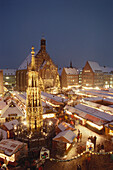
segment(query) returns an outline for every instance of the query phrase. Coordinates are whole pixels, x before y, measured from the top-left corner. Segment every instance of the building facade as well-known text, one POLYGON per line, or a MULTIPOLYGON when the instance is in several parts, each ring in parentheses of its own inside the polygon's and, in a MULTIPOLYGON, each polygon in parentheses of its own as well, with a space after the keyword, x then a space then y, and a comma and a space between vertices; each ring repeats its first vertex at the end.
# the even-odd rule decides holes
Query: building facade
POLYGON ((83 68, 82 75, 82 86, 86 87, 90 87, 94 88, 97 87, 102 88, 104 83, 103 78, 103 73, 101 68, 97 62, 87 61, 85 67, 83 68))
POLYGON ((3 69, 3 83, 6 88, 10 90, 14 90, 16 85, 16 69, 3 69))
POLYGON ((61 87, 64 88, 72 87, 78 85, 78 73, 76 68, 63 68, 61 75, 61 87))

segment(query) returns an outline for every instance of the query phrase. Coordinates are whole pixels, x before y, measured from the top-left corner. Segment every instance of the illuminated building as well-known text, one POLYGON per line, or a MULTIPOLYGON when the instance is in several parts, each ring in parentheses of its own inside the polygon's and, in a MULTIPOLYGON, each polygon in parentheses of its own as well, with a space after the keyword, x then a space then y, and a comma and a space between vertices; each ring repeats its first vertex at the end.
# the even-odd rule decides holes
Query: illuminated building
POLYGON ((0 95, 3 95, 3 70, 0 70, 0 95))
POLYGON ((61 83, 62 89, 64 87, 65 88, 72 87, 78 85, 78 73, 76 68, 63 68, 61 75, 61 83))
POLYGON ((34 47, 32 47, 32 51, 31 52, 32 56, 31 67, 29 71, 28 72, 28 84, 27 93, 26 110, 26 115, 27 125, 30 130, 36 130, 40 131, 42 129, 43 125, 43 120, 42 115, 43 111, 42 110, 41 95, 40 84, 40 80, 38 72, 36 69, 35 60, 35 55, 34 57, 35 52, 34 51, 34 47))
POLYGON ((82 86, 87 87, 97 87, 102 88, 104 83, 103 80, 103 73, 101 68, 97 62, 87 61, 86 64, 83 69, 82 74, 82 86))
MULTIPOLYGON (((60 83, 59 78, 58 69, 57 67, 53 62, 46 50, 46 41, 43 37, 41 40, 40 49, 36 54, 35 57, 36 69, 39 73, 39 74, 42 79, 45 91, 47 88, 51 88, 55 87, 58 88, 60 87, 60 83)), ((27 68, 29 68, 31 63, 31 55, 29 55, 19 67, 16 73, 16 86, 18 91, 26 91, 27 87, 27 68)))
POLYGON ((104 74, 103 78, 104 80, 104 88, 113 88, 113 68, 104 66, 105 67, 101 67, 104 74))
POLYGON ((6 88, 10 90, 14 89, 16 85, 16 69, 3 69, 3 83, 6 88))

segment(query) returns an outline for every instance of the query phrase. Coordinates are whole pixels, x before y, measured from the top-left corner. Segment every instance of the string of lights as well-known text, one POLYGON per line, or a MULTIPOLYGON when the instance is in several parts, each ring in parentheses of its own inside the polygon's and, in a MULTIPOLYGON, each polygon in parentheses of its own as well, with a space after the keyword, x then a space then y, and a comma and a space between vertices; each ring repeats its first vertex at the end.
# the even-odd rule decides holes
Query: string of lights
POLYGON ((100 155, 113 154, 113 151, 105 152, 96 152, 92 151, 94 152, 90 151, 89 152, 87 151, 83 151, 82 153, 75 156, 70 159, 64 160, 52 158, 50 158, 50 161, 65 162, 68 162, 73 160, 76 159, 77 159, 86 154, 89 154, 90 157, 90 154, 95 155, 100 155))

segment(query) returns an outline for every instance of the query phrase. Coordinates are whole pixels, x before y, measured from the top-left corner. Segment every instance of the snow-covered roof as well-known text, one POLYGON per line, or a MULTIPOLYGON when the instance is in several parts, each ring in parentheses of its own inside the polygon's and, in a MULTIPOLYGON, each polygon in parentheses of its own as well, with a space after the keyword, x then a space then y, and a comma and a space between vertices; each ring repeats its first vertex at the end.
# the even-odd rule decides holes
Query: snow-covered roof
POLYGON ((107 101, 109 97, 109 101, 111 98, 113 101, 113 92, 108 93, 110 92, 108 91, 104 91, 100 90, 90 89, 86 90, 85 88, 85 90, 79 89, 79 92, 81 92, 85 94, 89 94, 88 95, 90 94, 94 96, 102 97, 103 98, 107 98, 107 101))
POLYGON ((0 101, 0 110, 2 110, 6 105, 7 104, 3 101, 0 101))
POLYGON ((85 118, 85 117, 87 113, 86 114, 83 110, 82 112, 81 110, 71 106, 66 105, 64 108, 64 110, 65 110, 73 114, 74 113, 75 113, 80 116, 80 117, 85 118))
POLYGON ((12 130, 14 127, 14 125, 18 125, 19 124, 18 120, 14 119, 16 120, 13 120, 9 122, 5 122, 4 125, 8 130, 12 130))
POLYGON ((65 122, 61 122, 58 126, 58 127, 61 131, 65 131, 67 128, 71 128, 74 129, 70 124, 65 122))
POLYGON ((104 66, 106 67, 101 67, 103 73, 111 73, 109 72, 113 71, 113 68, 112 67, 108 67, 104 66))
POLYGON ((86 101, 100 101, 104 99, 101 97, 89 97, 91 98, 87 97, 89 98, 84 98, 81 100, 86 101))
POLYGON ((2 139, 7 139, 7 132, 5 130, 1 129, 0 130, 0 137, 2 134, 2 139))
POLYGON ((45 99, 47 98, 48 99, 52 99, 58 102, 66 102, 68 100, 61 97, 56 96, 45 92, 41 92, 41 97, 45 99))
POLYGON ((18 118, 19 116, 22 117, 23 115, 23 113, 22 112, 16 104, 15 107, 8 107, 2 114, 1 118, 5 118, 9 116, 15 116, 15 114, 18 118))
POLYGON ((62 137, 64 137, 69 143, 73 143, 73 141, 76 136, 76 134, 70 130, 66 130, 66 131, 61 132, 56 136, 52 139, 58 141, 62 141, 62 137))
POLYGON ((74 107, 88 114, 96 117, 106 121, 110 121, 113 120, 113 115, 107 114, 109 113, 102 112, 98 110, 84 105, 80 104, 79 104, 74 107))
POLYGON ((45 65, 47 62, 48 61, 44 61, 40 68, 42 69, 45 65))
MULTIPOLYGON (((109 106, 105 106, 100 104, 89 101, 85 101, 82 103, 84 103, 90 106, 90 107, 94 107, 100 109, 104 111, 109 112, 112 114, 113 114, 113 108, 109 106)), ((104 100, 104 99, 103 98, 103 100, 104 100)))
POLYGON ((5 154, 9 156, 13 155, 17 150, 17 149, 21 148, 24 143, 22 143, 22 142, 11 139, 4 139, 0 141, 0 151, 4 151, 4 155, 5 154))
POLYGON ((98 71, 102 71, 101 68, 97 62, 89 61, 88 62, 93 71, 94 72, 98 71))
MULTIPOLYGON (((21 64, 18 69, 18 70, 22 70, 27 69, 27 63, 29 65, 31 62, 31 53, 30 53, 21 64)), ((36 50, 35 55, 37 55, 38 51, 37 52, 36 50)))
POLYGON ((64 68, 67 75, 73 75, 78 74, 77 69, 75 68, 64 68))
POLYGON ((16 69, 3 69, 3 75, 16 75, 16 69))

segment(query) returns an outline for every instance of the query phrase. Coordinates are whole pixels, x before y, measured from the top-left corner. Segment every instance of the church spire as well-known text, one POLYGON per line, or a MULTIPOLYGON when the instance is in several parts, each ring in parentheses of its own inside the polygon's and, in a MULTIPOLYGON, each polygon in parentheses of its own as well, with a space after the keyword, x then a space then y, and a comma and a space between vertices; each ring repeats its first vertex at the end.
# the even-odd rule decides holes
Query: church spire
POLYGON ((41 49, 42 51, 46 51, 46 41, 44 37, 45 36, 42 36, 41 41, 41 49))
POLYGON ((32 48, 30 49, 32 49, 31 53, 32 57, 31 62, 31 70, 34 71, 36 70, 35 65, 35 57, 34 53, 35 54, 33 45, 32 48))
POLYGON ((72 61, 70 61, 70 68, 73 68, 72 63, 72 61))

